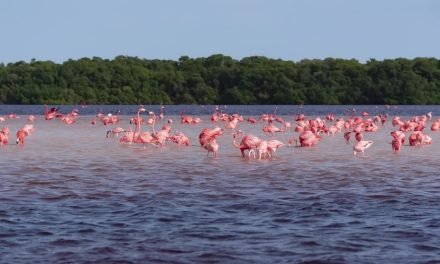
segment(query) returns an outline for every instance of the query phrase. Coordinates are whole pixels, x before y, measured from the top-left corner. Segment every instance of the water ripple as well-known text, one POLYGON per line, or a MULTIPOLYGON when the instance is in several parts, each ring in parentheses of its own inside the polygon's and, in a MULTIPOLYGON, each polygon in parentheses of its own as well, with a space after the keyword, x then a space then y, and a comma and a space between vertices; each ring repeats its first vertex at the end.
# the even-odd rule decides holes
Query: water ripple
MULTIPOLYGON (((237 149, 233 148, 230 130, 219 138, 220 150, 218 159, 207 158, 205 151, 196 146, 198 133, 202 127, 173 124, 173 129, 179 129, 190 136, 193 147, 181 148, 168 143, 161 149, 136 145, 122 145, 116 140, 105 138, 106 127, 89 125, 88 116, 68 128, 61 123, 41 121, 35 123, 39 130, 28 139, 26 147, 19 149, 12 145, 2 148, 0 198, 0 262, 7 263, 319 263, 437 263, 440 242, 438 162, 436 153, 440 153, 440 144, 434 144, 426 148, 411 148, 407 144, 399 154, 392 153, 389 144, 390 124, 368 137, 374 138, 375 144, 364 157, 351 155, 351 145, 344 144, 342 135, 323 138, 323 142, 313 148, 280 148, 275 159, 260 161, 243 159, 237 149), (74 142, 66 142, 65 137, 82 138, 74 142)), ((266 137, 257 126, 241 123, 241 129, 266 137)), ((273 136, 286 141, 293 132, 273 136)), ((13 129, 23 124, 12 120, 8 125, 13 129)), ((440 133, 432 135, 434 142, 440 142, 440 133)))

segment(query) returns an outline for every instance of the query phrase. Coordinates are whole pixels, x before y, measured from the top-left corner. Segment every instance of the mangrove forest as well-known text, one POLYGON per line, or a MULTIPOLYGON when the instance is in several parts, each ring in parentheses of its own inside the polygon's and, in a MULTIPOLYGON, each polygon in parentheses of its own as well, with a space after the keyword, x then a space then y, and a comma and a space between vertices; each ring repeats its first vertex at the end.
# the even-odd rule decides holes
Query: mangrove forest
POLYGON ((440 61, 435 58, 420 58, 408 59, 402 58, 379 60, 371 59, 364 63, 351 59, 328 58, 324 59, 305 59, 297 62, 258 56, 247 57, 237 60, 225 55, 217 54, 208 57, 194 58, 183 56, 176 61, 172 60, 144 59, 136 57, 118 56, 113 59, 104 59, 97 57, 74 60, 70 59, 60 64, 50 61, 38 61, 34 59, 29 62, 0 63, 0 104, 6 104, 208 104, 375 104, 440 104, 440 61))

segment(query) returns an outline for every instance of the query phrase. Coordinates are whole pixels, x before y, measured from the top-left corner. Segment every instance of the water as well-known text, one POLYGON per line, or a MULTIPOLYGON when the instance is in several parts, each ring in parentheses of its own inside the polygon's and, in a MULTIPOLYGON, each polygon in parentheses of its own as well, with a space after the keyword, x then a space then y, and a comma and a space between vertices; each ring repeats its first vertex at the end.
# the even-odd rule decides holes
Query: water
MULTIPOLYGON (((181 148, 169 141, 164 147, 119 144, 117 139, 105 138, 106 131, 115 126, 91 125, 93 114, 101 108, 103 112, 118 111, 116 107, 90 106, 79 111, 81 115, 75 125, 64 125, 59 120, 45 121, 40 114, 34 123, 35 132, 26 138, 25 146, 15 146, 15 131, 26 123, 26 113, 41 114, 43 106, 1 106, 0 114, 17 113, 22 117, 0 124, 11 129, 10 144, 0 148, 0 263, 280 263, 440 263, 440 189, 438 156, 440 152, 440 132, 425 131, 433 138, 433 145, 418 147, 404 146, 398 155, 391 151, 389 132, 393 129, 390 120, 377 133, 364 133, 364 138, 375 142, 363 155, 352 155, 352 143, 346 145, 341 133, 326 137, 314 148, 282 147, 272 160, 246 160, 232 144, 231 131, 226 131, 218 140, 220 147, 218 159, 208 158, 198 144, 198 135, 202 128, 215 126, 207 119, 213 107, 185 106, 166 106, 167 118, 174 119, 173 130, 183 131, 191 139, 191 146, 181 148), (202 123, 194 126, 183 125, 178 123, 180 111, 201 115, 202 123)), ((348 107, 306 106, 301 110, 298 106, 276 108, 285 120, 294 123, 293 114, 302 111, 310 117, 332 112, 342 116, 348 107)), ((440 113, 438 106, 422 106, 390 108, 362 106, 371 113, 385 111, 402 114, 402 119, 432 111, 435 120, 440 113)), ((228 107, 228 112, 237 109, 246 117, 274 111, 274 106, 228 107)), ((118 126, 129 128, 128 120, 138 106, 117 106, 123 115, 118 126)), ((262 123, 252 125, 244 122, 239 124, 241 130, 269 139, 261 130, 262 123)), ((273 137, 284 142, 298 133, 277 133, 273 137)), ((148 106, 156 112, 159 106, 148 106)))

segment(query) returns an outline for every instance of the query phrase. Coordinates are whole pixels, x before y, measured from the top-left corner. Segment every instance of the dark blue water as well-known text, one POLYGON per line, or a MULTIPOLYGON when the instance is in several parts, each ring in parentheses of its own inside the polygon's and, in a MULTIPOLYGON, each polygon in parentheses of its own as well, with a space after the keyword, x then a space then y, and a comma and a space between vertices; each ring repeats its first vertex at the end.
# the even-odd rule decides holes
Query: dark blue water
MULTIPOLYGON (((10 143, 0 148, 0 263, 440 263, 440 178, 439 174, 440 132, 425 131, 433 138, 433 145, 410 148, 406 143, 397 155, 391 151, 389 131, 394 130, 389 121, 375 133, 365 134, 365 138, 374 142, 364 155, 352 155, 352 144, 346 144, 341 133, 325 137, 313 148, 283 147, 270 160, 250 160, 242 158, 239 150, 233 147, 231 131, 227 131, 217 139, 220 146, 218 158, 208 157, 198 143, 198 135, 203 128, 224 125, 208 121, 215 106, 165 106, 166 118, 156 125, 161 126, 169 118, 173 119, 172 131, 180 130, 190 137, 190 147, 180 147, 168 141, 164 147, 121 144, 117 139, 105 138, 106 132, 115 126, 91 125, 91 121, 99 111, 105 113, 121 111, 121 121, 117 126, 130 129, 129 121, 139 106, 62 106, 60 111, 66 113, 77 107, 81 115, 74 125, 66 125, 58 120, 45 121, 42 116, 43 106, 4 106, 0 107, 1 116, 17 112, 19 119, 8 119, 0 125, 11 129, 10 143), (34 133, 26 138, 25 146, 15 145, 15 132, 26 123, 26 114, 37 114, 34 133), (179 124, 180 113, 199 115, 203 120, 198 126, 179 124)), ((310 117, 324 115, 330 112, 345 118, 354 106, 219 106, 222 112, 242 114, 246 117, 275 112, 294 125, 295 114, 303 113, 310 117)), ((440 106, 355 106, 356 112, 368 111, 372 115, 378 113, 399 114, 402 119, 431 112, 434 120, 439 118, 440 106)), ((254 125, 244 122, 238 125, 245 133, 252 133, 267 139, 275 138, 287 143, 288 139, 299 135, 293 131, 268 135, 262 132, 262 122, 254 125)), ((149 110, 159 113, 159 106, 144 106, 149 110)), ((152 130, 147 125, 142 130, 152 130)))

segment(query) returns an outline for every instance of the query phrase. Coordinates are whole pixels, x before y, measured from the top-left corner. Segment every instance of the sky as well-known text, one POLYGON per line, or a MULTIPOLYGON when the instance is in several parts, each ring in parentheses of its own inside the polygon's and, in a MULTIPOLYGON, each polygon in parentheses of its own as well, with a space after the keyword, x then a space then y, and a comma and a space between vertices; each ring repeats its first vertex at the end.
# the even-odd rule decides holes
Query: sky
POLYGON ((1 0, 0 5, 0 63, 37 60, 48 60, 58 63, 71 59, 99 57, 108 60, 120 55, 151 59, 177 60, 182 56, 197 58, 220 54, 239 60, 251 56, 264 56, 269 58, 296 61, 304 59, 324 59, 329 57, 356 60, 363 62, 373 59, 379 60, 400 58, 431 57, 440 58, 440 1, 434 0, 71 0, 1 0))

